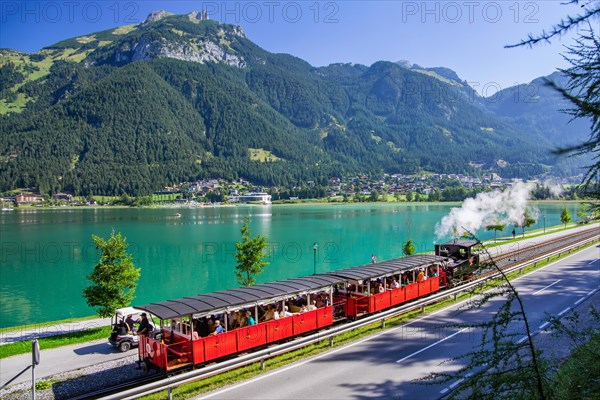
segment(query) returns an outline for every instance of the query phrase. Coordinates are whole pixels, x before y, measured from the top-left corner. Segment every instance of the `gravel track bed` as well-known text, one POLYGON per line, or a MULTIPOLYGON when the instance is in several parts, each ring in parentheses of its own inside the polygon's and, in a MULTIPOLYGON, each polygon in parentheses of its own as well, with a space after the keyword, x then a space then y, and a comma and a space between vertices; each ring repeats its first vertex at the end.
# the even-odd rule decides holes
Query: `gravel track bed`
MULTIPOLYGON (((36 390, 36 398, 40 400, 57 400, 68 399, 107 387, 114 386, 141 377, 143 374, 142 370, 138 368, 137 362, 138 356, 136 354, 128 357, 72 371, 67 372, 37 380, 37 382, 46 381, 51 383, 51 387, 44 390, 36 390)), ((0 397, 4 400, 18 400, 31 399, 31 382, 9 386, 0 393, 0 397)))

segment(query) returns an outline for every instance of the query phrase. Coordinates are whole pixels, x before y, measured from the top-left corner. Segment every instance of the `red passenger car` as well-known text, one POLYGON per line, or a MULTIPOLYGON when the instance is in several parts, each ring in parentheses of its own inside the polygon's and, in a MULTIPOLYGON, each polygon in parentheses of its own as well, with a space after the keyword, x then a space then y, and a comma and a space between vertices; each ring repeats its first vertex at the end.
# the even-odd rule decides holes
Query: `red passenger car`
POLYGON ((335 290, 334 300, 343 304, 345 316, 353 319, 362 315, 374 313, 429 294, 438 291, 440 287, 439 278, 441 258, 433 255, 417 255, 336 271, 329 273, 340 278, 346 285, 343 290, 335 290))
POLYGON ((159 327, 149 334, 140 336, 139 356, 145 368, 169 372, 177 369, 199 365, 330 326, 335 321, 348 318, 352 319, 386 309, 440 290, 439 269, 442 258, 432 255, 418 255, 310 276, 205 294, 135 307, 140 310, 144 310, 160 319, 159 327))
POLYGON ((139 356, 145 367, 168 372, 181 368, 201 364, 328 326, 333 323, 332 291, 334 286, 339 282, 339 278, 327 275, 317 275, 312 277, 299 278, 242 288, 223 291, 134 307, 148 312, 160 319, 160 325, 149 335, 141 335, 139 350, 139 356))

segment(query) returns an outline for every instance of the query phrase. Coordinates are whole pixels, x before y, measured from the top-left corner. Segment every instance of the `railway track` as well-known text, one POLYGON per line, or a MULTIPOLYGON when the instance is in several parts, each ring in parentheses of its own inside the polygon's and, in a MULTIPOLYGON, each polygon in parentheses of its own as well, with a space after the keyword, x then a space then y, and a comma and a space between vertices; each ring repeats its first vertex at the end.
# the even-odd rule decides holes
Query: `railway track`
POLYGON ((70 397, 70 400, 90 400, 99 399, 106 396, 114 394, 133 388, 146 384, 161 380, 166 376, 159 374, 154 374, 152 375, 146 376, 130 381, 117 385, 81 395, 76 397, 70 397))
MULTIPOLYGON (((525 248, 517 249, 493 255, 494 248, 487 252, 481 254, 480 262, 484 263, 489 262, 490 255, 500 269, 506 269, 517 264, 525 262, 570 246, 577 243, 594 238, 600 238, 600 234, 596 225, 592 228, 566 235, 539 243, 540 244, 529 245, 525 248)), ((163 379, 165 376, 161 374, 152 375, 144 377, 112 387, 96 391, 73 398, 75 400, 79 400, 98 399, 125 391, 136 387, 163 379)), ((496 268, 490 267, 488 272, 485 268, 477 277, 477 279, 496 272, 496 268)), ((519 246, 519 242, 515 242, 515 246, 519 246)))
MULTIPOLYGON (((590 239, 594 237, 600 237, 597 225, 588 229, 545 241, 538 244, 530 245, 524 248, 518 248, 511 251, 498 254, 494 254, 494 247, 486 252, 480 254, 480 263, 483 264, 489 263, 489 257, 491 256, 499 268, 504 269, 520 263, 526 262, 569 246, 584 240, 590 239)), ((515 246, 519 246, 519 242, 515 242, 515 246)))

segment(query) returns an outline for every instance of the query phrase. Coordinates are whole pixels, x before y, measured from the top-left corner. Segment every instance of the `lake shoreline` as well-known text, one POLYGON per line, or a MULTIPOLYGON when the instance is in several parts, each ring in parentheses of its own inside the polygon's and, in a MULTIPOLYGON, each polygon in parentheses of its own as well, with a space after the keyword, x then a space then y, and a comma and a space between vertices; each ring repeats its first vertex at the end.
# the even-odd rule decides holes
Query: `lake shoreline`
MULTIPOLYGON (((25 210, 78 210, 97 209, 95 210, 108 209, 146 209, 150 210, 157 209, 206 209, 226 207, 226 208, 245 207, 268 207, 272 206, 276 207, 287 206, 316 206, 339 205, 349 206, 356 205, 408 205, 413 206, 424 205, 460 205, 464 202, 459 201, 447 202, 405 202, 401 201, 397 202, 353 202, 331 201, 324 201, 316 199, 302 201, 279 203, 278 202, 267 204, 245 203, 229 204, 225 203, 205 204, 190 205, 188 204, 175 204, 143 206, 109 205, 73 205, 51 206, 44 206, 24 205, 12 208, 12 211, 25 210)), ((568 203, 568 204, 589 202, 587 200, 530 200, 529 203, 534 204, 557 204, 568 203)))

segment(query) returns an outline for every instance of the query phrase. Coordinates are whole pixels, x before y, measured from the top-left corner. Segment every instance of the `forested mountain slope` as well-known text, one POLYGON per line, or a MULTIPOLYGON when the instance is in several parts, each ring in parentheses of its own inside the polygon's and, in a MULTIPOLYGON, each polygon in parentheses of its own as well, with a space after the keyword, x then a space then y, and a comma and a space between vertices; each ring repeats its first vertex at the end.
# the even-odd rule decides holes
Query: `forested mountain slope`
MULTIPOLYGON (((66 191, 78 194, 146 194, 173 183, 207 177, 246 178, 259 184, 288 185, 307 180, 323 182, 329 177, 360 173, 472 172, 474 167, 494 171, 501 169, 504 175, 523 173, 522 165, 527 165, 527 175, 547 172, 556 161, 550 154, 554 137, 545 137, 537 118, 501 104, 487 108, 473 100, 472 91, 449 69, 419 70, 384 61, 370 66, 339 64, 316 68, 293 56, 269 53, 250 41, 239 27, 202 19, 201 14, 175 15, 158 12, 143 23, 65 40, 31 55, 8 49, 0 50, 0 191, 21 187, 38 187, 42 193, 66 191)), ((539 112, 548 113, 549 105, 539 112)))

